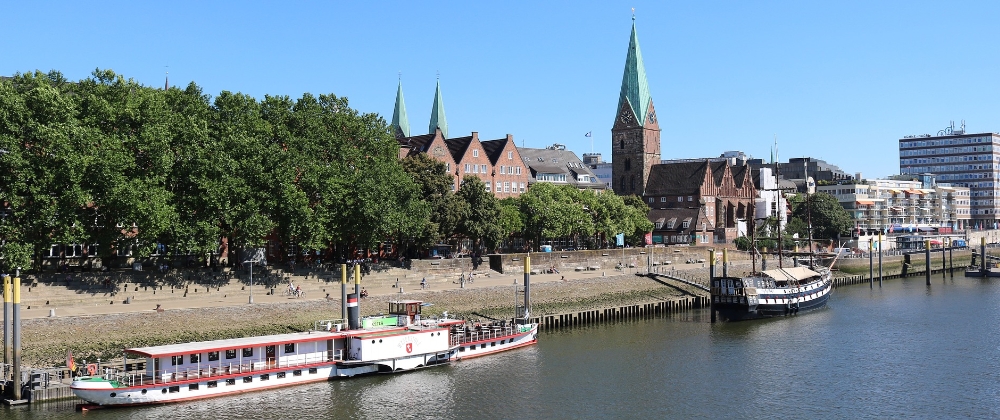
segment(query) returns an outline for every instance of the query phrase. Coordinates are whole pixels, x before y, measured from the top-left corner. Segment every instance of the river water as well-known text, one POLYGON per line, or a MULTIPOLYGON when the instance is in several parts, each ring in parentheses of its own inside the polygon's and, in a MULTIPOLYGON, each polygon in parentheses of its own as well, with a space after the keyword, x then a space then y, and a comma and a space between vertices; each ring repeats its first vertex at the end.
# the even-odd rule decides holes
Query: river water
MULTIPOLYGON (((947 280, 937 277, 929 288, 922 278, 893 280, 869 290, 868 284, 836 288, 827 308, 787 318, 737 323, 709 324, 708 311, 696 311, 659 318, 540 333, 538 345, 494 356, 403 374, 364 377, 164 406, 102 410, 85 414, 87 418, 129 419, 316 418, 387 419, 391 418, 518 419, 696 418, 1000 418, 1000 285, 998 281, 957 277, 947 280)), ((55 403, 0 410, 0 417, 16 419, 79 418, 70 403, 55 403)))

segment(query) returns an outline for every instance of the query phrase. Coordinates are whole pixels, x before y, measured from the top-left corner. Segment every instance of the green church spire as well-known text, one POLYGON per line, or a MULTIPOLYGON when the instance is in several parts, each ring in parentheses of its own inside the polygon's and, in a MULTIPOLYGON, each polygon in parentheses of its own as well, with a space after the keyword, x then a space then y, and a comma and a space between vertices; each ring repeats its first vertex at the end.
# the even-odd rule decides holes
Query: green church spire
POLYGON ((392 126, 394 129, 396 137, 410 137, 410 131, 403 93, 400 80, 398 87, 394 111, 392 119, 392 126))
POLYGON ((443 101, 440 88, 440 81, 438 80, 432 109, 429 127, 429 134, 433 134, 436 128, 440 129, 444 138, 448 138, 448 130, 443 101))
POLYGON ((634 15, 628 52, 626 60, 618 107, 619 111, 622 107, 623 102, 628 102, 639 124, 644 125, 649 108, 650 96, 646 74, 636 33, 634 15))

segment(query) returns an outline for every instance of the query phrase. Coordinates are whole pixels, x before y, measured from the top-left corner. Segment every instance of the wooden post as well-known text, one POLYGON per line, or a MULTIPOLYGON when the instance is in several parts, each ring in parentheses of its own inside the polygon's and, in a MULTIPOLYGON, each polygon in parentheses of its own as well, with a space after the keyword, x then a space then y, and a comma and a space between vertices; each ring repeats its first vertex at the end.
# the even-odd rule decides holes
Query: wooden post
POLYGON ((729 263, 728 256, 728 249, 723 249, 723 254, 722 273, 723 277, 728 277, 728 267, 729 263))
POLYGON ((883 240, 883 234, 880 230, 879 234, 878 249, 879 253, 878 254, 879 280, 880 287, 882 287, 883 275, 882 252, 884 247, 883 240))
POLYGON ((348 317, 347 312, 347 264, 341 264, 341 295, 342 317, 342 322, 346 322, 348 317))
MULTIPOLYGON (((716 272, 715 253, 714 249, 710 249, 709 252, 710 266, 710 270, 709 275, 710 279, 709 283, 710 287, 710 291, 714 290, 713 284, 716 280, 716 272)), ((710 293, 710 322, 716 322, 716 314, 714 308, 714 297, 711 292, 710 293)))
POLYGON ((950 277, 954 278, 953 253, 953 243, 949 238, 949 247, 948 251, 949 255, 949 267, 950 277))
POLYGON ((981 267, 980 269, 984 276, 988 273, 986 259, 987 261, 986 248, 986 240, 985 236, 981 237, 980 256, 981 262, 980 260, 981 267))
POLYGON ((873 288, 874 280, 874 270, 873 255, 874 249, 873 242, 869 238, 869 268, 870 288, 873 288))
POLYGON ((931 259, 930 240, 925 240, 925 271, 926 285, 929 286, 931 285, 931 265, 930 261, 931 259))

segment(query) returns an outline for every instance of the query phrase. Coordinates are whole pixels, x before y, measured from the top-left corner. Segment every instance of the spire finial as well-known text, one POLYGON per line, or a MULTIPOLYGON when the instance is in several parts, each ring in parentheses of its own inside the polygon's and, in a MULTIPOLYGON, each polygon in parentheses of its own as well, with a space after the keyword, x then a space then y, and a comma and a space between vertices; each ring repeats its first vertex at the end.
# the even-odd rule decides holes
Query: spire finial
POLYGON ((635 8, 633 7, 631 8, 632 14, 632 20, 635 21, 635 8))
POLYGON ((440 78, 440 71, 438 71, 440 70, 436 71, 436 77, 438 81, 440 78))
POLYGON ((401 81, 401 71, 399 71, 398 74, 398 81, 402 82, 401 81))

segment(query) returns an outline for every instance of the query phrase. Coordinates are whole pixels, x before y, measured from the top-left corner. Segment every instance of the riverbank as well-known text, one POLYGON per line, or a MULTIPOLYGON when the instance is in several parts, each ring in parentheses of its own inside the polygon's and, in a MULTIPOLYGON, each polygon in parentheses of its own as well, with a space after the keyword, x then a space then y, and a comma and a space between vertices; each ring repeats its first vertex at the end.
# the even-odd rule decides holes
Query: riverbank
MULTIPOLYGON (((160 312, 149 310, 132 312, 64 317, 26 319, 23 324, 23 360, 26 365, 39 367, 65 364, 66 352, 71 352, 78 361, 121 359, 123 348, 281 333, 311 329, 316 320, 340 318, 339 300, 317 300, 291 300, 235 306, 170 309, 160 312)), ((535 316, 678 299, 703 293, 697 289, 680 284, 668 285, 646 277, 629 274, 616 276, 576 278, 568 274, 566 279, 532 283, 532 309, 535 316)), ((425 316, 436 316, 447 310, 452 317, 479 318, 508 318, 513 316, 516 295, 512 281, 506 285, 488 285, 478 279, 479 286, 444 290, 427 290, 405 293, 402 297, 434 303, 425 309, 425 316)), ((400 297, 400 293, 381 293, 362 300, 362 314, 369 315, 386 311, 389 301, 400 297)))

